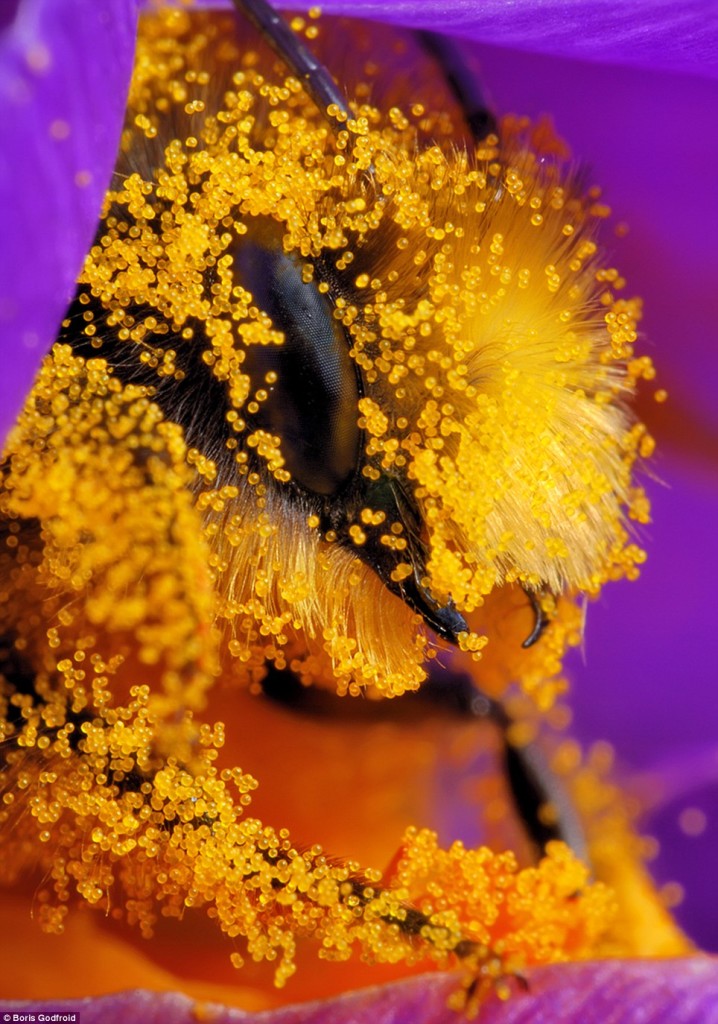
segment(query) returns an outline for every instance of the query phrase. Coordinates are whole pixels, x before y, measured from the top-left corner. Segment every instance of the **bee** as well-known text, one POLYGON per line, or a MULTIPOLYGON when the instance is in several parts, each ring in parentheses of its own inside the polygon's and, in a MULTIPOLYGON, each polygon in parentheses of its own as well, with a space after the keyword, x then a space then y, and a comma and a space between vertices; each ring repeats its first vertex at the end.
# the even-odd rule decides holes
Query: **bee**
POLYGON ((402 94, 380 74, 369 29, 318 34, 312 17, 291 27, 261 0, 244 0, 240 17, 171 10, 145 19, 115 176, 74 299, 10 442, 4 466, 1 655, 8 820, 45 843, 22 843, 10 870, 23 871, 34 856, 53 880, 40 915, 47 930, 59 930, 73 892, 99 904, 118 889, 130 894, 129 917, 150 933, 159 913, 179 917, 187 906, 211 904, 224 932, 242 937, 252 958, 280 959, 279 984, 292 974, 297 934, 312 933, 339 959, 357 942, 374 960, 474 958, 481 970, 495 962, 480 914, 447 918, 428 904, 418 878, 444 862, 426 837, 415 833, 393 881, 242 816, 257 786, 253 776, 223 762, 224 726, 203 721, 220 691, 252 727, 253 706, 278 705, 300 730, 306 718, 418 720, 442 714, 488 725, 499 738, 509 791, 537 858, 558 838, 585 856, 581 827, 534 744, 519 740, 504 699, 509 682, 530 689, 555 676, 559 656, 575 634, 580 594, 596 594, 606 580, 634 573, 642 557, 626 524, 648 514, 632 468, 651 447, 628 402, 649 365, 632 357, 640 306, 620 296, 621 276, 603 264, 597 237, 605 211, 566 162, 554 137, 519 120, 497 123, 444 41, 430 36, 392 37, 393 57, 410 69, 402 94))

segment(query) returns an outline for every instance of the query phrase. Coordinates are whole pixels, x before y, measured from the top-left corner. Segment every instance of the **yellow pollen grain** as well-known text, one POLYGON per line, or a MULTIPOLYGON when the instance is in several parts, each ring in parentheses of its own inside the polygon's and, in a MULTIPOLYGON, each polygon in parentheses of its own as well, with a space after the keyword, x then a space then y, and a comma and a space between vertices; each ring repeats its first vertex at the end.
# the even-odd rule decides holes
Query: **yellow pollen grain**
POLYGON ((700 808, 692 807, 688 807, 681 811, 678 820, 679 827, 684 834, 688 836, 695 837, 702 835, 706 830, 708 822, 707 815, 700 808))
POLYGON ((52 54, 48 47, 40 41, 36 41, 25 51, 25 57, 28 67, 34 72, 39 73, 43 73, 49 70, 52 65, 52 54))
POLYGON ((49 133, 52 138, 58 141, 64 141, 71 135, 71 127, 69 123, 63 119, 56 119, 51 122, 49 129, 49 133))

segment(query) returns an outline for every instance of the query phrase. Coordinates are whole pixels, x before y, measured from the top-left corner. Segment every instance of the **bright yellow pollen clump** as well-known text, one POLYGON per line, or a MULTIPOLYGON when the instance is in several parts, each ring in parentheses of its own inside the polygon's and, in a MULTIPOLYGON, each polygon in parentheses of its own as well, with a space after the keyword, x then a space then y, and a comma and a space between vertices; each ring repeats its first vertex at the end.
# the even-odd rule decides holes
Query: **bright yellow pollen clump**
MULTIPOLYGON (((647 521, 647 499, 631 480, 635 460, 649 454, 650 441, 625 408, 639 378, 653 375, 650 363, 633 355, 640 304, 617 296, 623 282, 603 261, 594 236, 602 212, 561 167, 534 148, 527 124, 505 123, 500 144, 470 155, 444 145, 417 146, 417 125, 444 125, 421 104, 383 116, 366 104, 336 133, 293 78, 256 69, 269 59, 242 44, 233 21, 173 11, 144 20, 118 170, 72 311, 8 442, 0 507, 0 702, 4 740, 2 879, 12 882, 31 866, 46 876, 36 902, 43 928, 58 932, 76 895, 152 932, 159 915, 180 917, 188 907, 203 907, 249 959, 275 961, 278 986, 292 974, 298 935, 316 938, 324 958, 346 959, 357 948, 368 961, 451 964, 460 956, 480 980, 539 963, 592 955, 614 912, 612 898, 559 843, 535 868, 520 870, 512 854, 439 848, 431 832, 412 831, 390 878, 341 862, 245 814, 257 782, 239 769, 219 772, 214 763, 225 731, 200 719, 219 674, 255 690, 267 663, 340 693, 397 696, 420 685, 435 644, 420 619, 397 595, 416 570, 411 547, 420 542, 426 563, 421 586, 473 618, 459 645, 473 661, 492 648, 491 605, 524 587, 553 612, 558 594, 596 593, 607 579, 634 575, 644 555, 629 539, 627 520, 647 521), (243 282, 238 254, 246 237, 264 239, 301 266, 304 283, 317 278, 345 332, 362 388, 355 414, 362 435, 356 476, 369 486, 388 478, 418 509, 423 535, 369 502, 358 502, 343 539, 288 469, 287 437, 251 424, 277 385, 277 374, 255 368, 285 337, 243 282), (391 593, 361 556, 373 542, 395 555, 391 593), (186 441, 194 416, 200 419, 199 441, 186 441)), ((501 690, 508 672, 532 691, 559 671, 564 646, 576 640, 575 603, 535 652, 497 650, 487 669, 487 689, 501 690)))

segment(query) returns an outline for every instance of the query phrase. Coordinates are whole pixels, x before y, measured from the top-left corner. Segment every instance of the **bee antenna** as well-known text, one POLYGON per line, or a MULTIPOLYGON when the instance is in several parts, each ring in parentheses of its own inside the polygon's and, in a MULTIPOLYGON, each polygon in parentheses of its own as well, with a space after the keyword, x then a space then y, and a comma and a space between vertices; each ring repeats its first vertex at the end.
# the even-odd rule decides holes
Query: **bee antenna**
POLYGON ((481 142, 489 136, 498 134, 497 120, 490 108, 485 95, 480 85, 476 71, 471 67, 461 46, 450 37, 427 31, 421 31, 416 34, 424 48, 439 64, 446 80, 462 110, 468 127, 475 142, 481 142))
POLYGON ((266 0, 233 0, 235 8, 248 18, 287 66, 303 83, 314 102, 335 129, 344 127, 344 123, 351 113, 345 98, 327 69, 312 53, 300 38, 266 0), (331 106, 339 116, 333 116, 329 111, 331 106))

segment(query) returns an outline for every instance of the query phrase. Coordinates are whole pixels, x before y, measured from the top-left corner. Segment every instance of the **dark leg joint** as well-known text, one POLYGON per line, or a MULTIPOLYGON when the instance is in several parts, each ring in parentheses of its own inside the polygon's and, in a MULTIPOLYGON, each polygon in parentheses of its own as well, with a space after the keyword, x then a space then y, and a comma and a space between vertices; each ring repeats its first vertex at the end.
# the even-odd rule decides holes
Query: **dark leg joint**
POLYGON ((536 593, 527 589, 523 589, 530 603, 534 616, 534 625, 532 630, 528 637, 522 642, 522 647, 526 649, 534 645, 540 639, 549 623, 549 619, 541 604, 539 597, 536 593))

